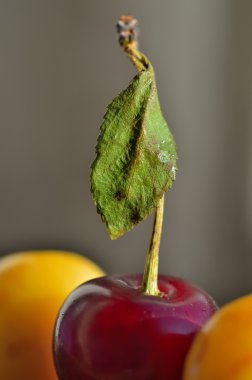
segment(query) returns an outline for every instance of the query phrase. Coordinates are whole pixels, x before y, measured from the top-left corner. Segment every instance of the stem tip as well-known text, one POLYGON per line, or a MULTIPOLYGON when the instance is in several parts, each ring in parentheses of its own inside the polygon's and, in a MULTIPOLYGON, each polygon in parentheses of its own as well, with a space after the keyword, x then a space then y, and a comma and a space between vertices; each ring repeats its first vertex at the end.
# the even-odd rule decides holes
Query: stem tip
POLYGON ((116 25, 118 36, 118 40, 120 44, 120 45, 124 46, 126 44, 133 44, 135 48, 137 48, 138 42, 138 37, 139 33, 138 22, 133 16, 130 16, 122 15, 119 19, 116 25))

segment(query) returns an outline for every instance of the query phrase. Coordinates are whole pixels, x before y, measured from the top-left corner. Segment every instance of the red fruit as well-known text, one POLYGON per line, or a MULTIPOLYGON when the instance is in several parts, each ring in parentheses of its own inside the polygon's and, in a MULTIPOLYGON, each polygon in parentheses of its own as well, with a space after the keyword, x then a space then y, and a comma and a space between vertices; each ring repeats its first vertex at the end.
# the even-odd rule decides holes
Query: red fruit
POLYGON ((55 359, 59 380, 181 380, 184 360, 196 333, 206 321, 216 310, 216 304, 210 296, 199 288, 181 279, 160 275, 158 284, 163 297, 145 295, 141 291, 142 275, 125 275, 121 276, 105 277, 90 281, 77 288, 68 298, 62 308, 57 321, 54 345, 55 359))

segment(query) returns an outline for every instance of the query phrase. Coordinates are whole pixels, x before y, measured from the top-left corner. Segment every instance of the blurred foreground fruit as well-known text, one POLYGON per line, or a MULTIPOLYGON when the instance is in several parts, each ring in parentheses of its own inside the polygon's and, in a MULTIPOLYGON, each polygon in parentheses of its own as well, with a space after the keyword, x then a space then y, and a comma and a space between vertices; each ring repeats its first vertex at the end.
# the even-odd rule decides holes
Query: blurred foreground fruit
POLYGON ((96 265, 87 259, 70 253, 57 251, 35 251, 9 255, 0 260, 0 380, 58 380, 54 367, 52 352, 52 342, 53 330, 57 314, 64 300, 75 287, 89 279, 103 275, 103 271, 96 265))
POLYGON ((252 380, 252 296, 250 295, 239 299, 227 305, 218 311, 206 324, 196 338, 193 344, 186 361, 184 376, 184 380, 252 380))
POLYGON ((55 357, 60 380, 181 380, 184 360, 196 333, 206 321, 216 310, 216 305, 210 296, 201 289, 181 279, 163 275, 159 276, 159 288, 163 294, 162 296, 152 296, 141 293, 142 275, 126 275, 105 277, 88 282, 80 286, 69 296, 60 312, 56 327, 55 347, 55 357))

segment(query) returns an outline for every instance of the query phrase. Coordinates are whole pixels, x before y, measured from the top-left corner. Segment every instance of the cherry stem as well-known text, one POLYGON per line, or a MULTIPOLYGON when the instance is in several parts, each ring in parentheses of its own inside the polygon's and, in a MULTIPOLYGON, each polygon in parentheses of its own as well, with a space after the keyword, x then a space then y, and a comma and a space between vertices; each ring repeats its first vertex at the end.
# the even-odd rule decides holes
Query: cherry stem
POLYGON ((164 194, 159 201, 155 212, 153 228, 152 235, 150 243, 149 250, 146 260, 144 273, 143 277, 142 290, 144 294, 157 296, 161 296, 162 294, 158 287, 158 276, 159 258, 159 254, 160 244, 162 232, 163 219, 164 207, 164 194))
POLYGON ((117 32, 119 36, 118 39, 120 44, 136 68, 138 72, 140 72, 147 69, 149 65, 147 60, 143 54, 138 50, 138 21, 131 16, 121 16, 117 23, 117 32))
MULTIPOLYGON (((158 288, 158 275, 159 253, 160 243, 162 231, 164 204, 164 194, 159 201, 155 212, 153 230, 149 250, 146 260, 142 286, 142 292, 147 295, 158 296, 162 296, 162 294, 158 288)), ((117 30, 119 37, 119 42, 130 59, 138 71, 139 72, 146 70, 149 65, 148 61, 144 55, 138 50, 138 21, 131 16, 121 16, 117 24, 117 30)))

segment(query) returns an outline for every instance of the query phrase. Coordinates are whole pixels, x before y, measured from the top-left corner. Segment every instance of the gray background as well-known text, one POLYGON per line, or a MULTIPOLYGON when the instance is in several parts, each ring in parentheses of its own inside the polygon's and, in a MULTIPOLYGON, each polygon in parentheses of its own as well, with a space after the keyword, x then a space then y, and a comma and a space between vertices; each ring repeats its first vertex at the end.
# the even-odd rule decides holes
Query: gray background
POLYGON ((151 231, 152 217, 117 241, 110 241, 105 228, 95 210, 89 190, 89 167, 94 158, 94 149, 99 129, 106 106, 119 91, 124 88, 136 72, 117 44, 115 33, 115 22, 121 14, 133 14, 139 19, 141 27, 141 48, 151 60, 155 68, 162 109, 173 131, 179 150, 179 172, 173 189, 166 197, 165 223, 162 237, 160 272, 182 276, 199 284, 211 293, 221 303, 250 291, 252 287, 252 196, 252 134, 251 130, 252 110, 252 1, 220 0, 135 1, 131 0, 82 1, 78 0, 56 1, 0 0, 0 7, 0 196, 0 251, 2 255, 18 250, 53 248, 75 250, 97 261, 109 273, 133 272, 142 271, 151 231))

